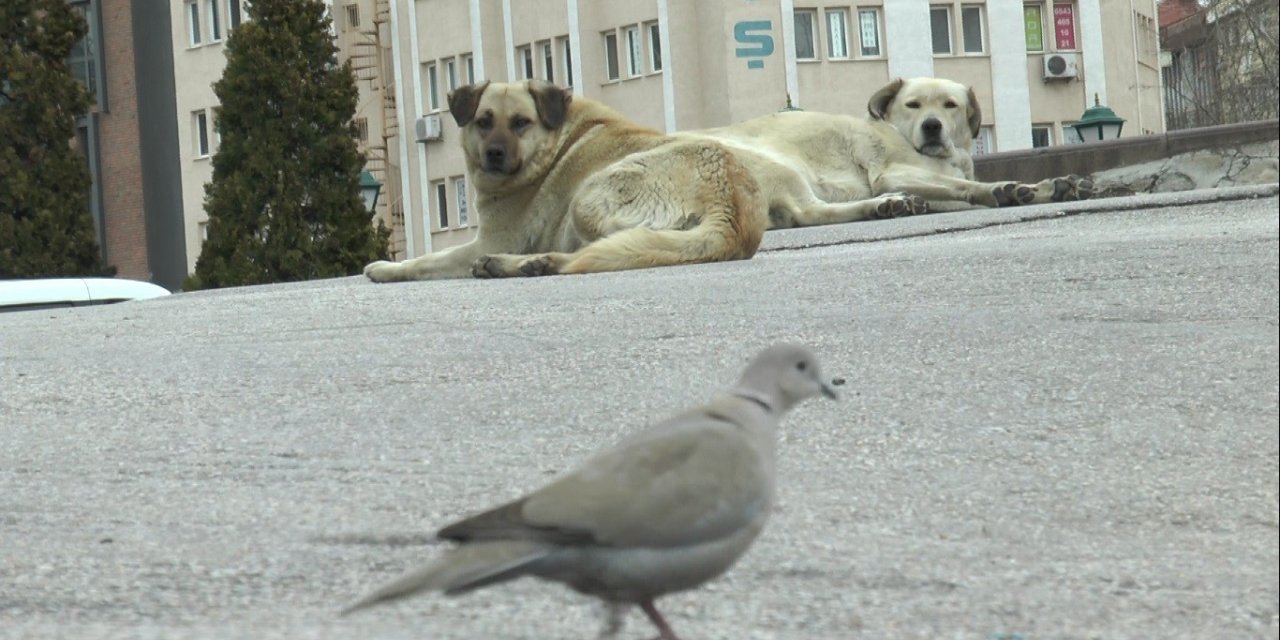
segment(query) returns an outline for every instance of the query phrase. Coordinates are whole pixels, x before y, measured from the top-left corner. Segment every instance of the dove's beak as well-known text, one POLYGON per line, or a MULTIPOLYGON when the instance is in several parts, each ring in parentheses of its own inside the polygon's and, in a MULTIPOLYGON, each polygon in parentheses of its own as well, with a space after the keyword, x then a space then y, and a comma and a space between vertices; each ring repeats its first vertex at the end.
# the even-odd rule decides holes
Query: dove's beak
POLYGON ((824 395, 829 398, 833 400, 837 400, 840 398, 832 386, 829 382, 823 381, 821 383, 821 390, 824 395))

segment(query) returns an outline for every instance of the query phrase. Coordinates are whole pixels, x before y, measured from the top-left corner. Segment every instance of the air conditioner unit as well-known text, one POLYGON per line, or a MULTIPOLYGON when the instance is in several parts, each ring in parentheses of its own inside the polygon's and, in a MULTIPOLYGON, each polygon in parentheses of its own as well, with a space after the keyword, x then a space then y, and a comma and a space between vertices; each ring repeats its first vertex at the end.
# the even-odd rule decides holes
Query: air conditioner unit
POLYGON ((416 138, 417 142, 437 141, 442 139, 442 135, 441 118, 439 114, 427 114, 417 119, 416 124, 416 138))
POLYGON ((1065 54, 1054 53, 1050 54, 1046 54, 1043 59, 1043 78, 1046 80, 1075 78, 1078 74, 1078 67, 1075 54, 1065 54))

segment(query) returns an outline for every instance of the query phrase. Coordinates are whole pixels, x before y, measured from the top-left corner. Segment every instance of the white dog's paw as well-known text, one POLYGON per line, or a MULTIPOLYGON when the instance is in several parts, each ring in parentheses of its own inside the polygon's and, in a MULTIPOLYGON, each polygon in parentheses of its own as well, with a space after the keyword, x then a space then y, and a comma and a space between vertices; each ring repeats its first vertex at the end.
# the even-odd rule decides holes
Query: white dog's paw
POLYGON ((363 271, 364 275, 374 282, 389 282, 399 279, 400 265, 397 263, 386 261, 376 261, 367 265, 363 271))
POLYGON ((883 196, 873 212, 872 217, 878 219, 892 218, 924 214, 928 212, 928 208, 926 200, 918 196, 904 193, 892 193, 883 196))

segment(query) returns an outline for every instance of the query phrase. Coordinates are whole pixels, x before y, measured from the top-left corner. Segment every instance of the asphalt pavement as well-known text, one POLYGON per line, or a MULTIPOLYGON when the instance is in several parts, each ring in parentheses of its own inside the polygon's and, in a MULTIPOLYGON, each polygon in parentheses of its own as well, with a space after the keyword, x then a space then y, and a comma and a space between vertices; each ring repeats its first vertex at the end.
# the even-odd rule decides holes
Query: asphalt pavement
MULTIPOLYGON (((526 579, 459 598, 428 596, 339 619, 335 611, 364 591, 437 553, 436 527, 537 486, 622 434, 728 387, 755 351, 780 339, 812 344, 830 377, 844 378, 841 402, 812 401, 791 414, 783 428, 778 509, 754 549, 720 581, 658 603, 687 640, 1275 638, 1280 634, 1278 471, 1278 202, 1275 186, 948 214, 772 233, 750 261, 585 276, 373 285, 361 277, 194 293, 110 306, 0 314, 0 638, 388 638, 532 640, 594 638, 603 625, 600 606, 557 585, 526 579)), ((620 638, 648 638, 653 630, 636 611, 620 638)))

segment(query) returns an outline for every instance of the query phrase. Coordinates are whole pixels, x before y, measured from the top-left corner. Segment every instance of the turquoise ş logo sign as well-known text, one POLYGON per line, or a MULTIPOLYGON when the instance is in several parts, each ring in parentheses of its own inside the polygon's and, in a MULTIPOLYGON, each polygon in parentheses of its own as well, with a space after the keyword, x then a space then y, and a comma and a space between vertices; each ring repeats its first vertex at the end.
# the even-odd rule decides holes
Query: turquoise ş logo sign
POLYGON ((744 21, 734 24, 735 41, 740 45, 735 52, 737 58, 746 58, 748 69, 764 69, 764 59, 774 52, 774 40, 771 34, 772 30, 772 22, 765 20, 759 21, 744 21))

